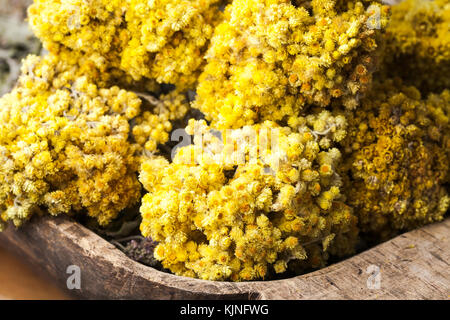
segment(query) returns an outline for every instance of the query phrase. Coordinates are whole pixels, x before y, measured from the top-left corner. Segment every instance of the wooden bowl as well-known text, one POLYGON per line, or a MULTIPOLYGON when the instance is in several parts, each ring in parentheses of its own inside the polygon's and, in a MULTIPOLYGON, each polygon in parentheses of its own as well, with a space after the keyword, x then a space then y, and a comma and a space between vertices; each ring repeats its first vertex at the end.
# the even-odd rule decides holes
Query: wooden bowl
POLYGON ((131 260, 123 253, 101 237, 72 220, 62 216, 35 219, 20 229, 8 228, 6 232, 0 234, 0 242, 7 245, 12 250, 27 259, 35 267, 51 276, 59 286, 68 290, 66 285, 68 277, 67 268, 71 265, 79 266, 81 271, 81 289, 71 290, 71 294, 84 299, 376 299, 448 299, 450 292, 449 262, 450 258, 450 218, 443 221, 399 236, 378 246, 343 261, 311 273, 284 280, 245 282, 238 283, 205 281, 164 273, 131 260))

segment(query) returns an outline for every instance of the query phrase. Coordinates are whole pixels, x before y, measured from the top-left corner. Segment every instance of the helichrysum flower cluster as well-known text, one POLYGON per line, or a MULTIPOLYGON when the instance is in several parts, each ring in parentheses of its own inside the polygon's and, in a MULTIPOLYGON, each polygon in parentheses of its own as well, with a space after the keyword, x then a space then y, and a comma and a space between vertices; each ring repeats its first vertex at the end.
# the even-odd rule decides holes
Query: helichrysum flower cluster
POLYGON ((128 0, 95 0, 91 1, 77 0, 71 1, 49 0, 35 0, 33 5, 28 10, 30 23, 34 32, 43 42, 45 47, 53 54, 68 52, 73 56, 83 56, 94 62, 100 70, 106 71, 112 68, 122 70, 134 80, 139 80, 143 77, 157 80, 158 82, 175 84, 181 89, 190 87, 194 84, 203 61, 203 54, 207 47, 215 24, 220 20, 219 0, 154 0, 150 1, 128 0))
POLYGON ((346 160, 349 167, 351 179, 348 186, 348 204, 355 208, 362 230, 378 233, 401 229, 406 230, 428 223, 441 220, 449 207, 450 198, 444 184, 448 180, 450 141, 450 91, 446 90, 440 94, 433 94, 424 99, 416 88, 403 85, 400 81, 387 80, 373 88, 367 98, 363 100, 361 108, 349 116, 349 133, 346 139, 346 151, 351 153, 346 160))
POLYGON ((207 64, 200 78, 197 89, 198 97, 193 105, 202 111, 214 126, 222 128, 237 128, 263 120, 282 120, 289 116, 293 116, 310 104, 326 107, 335 99, 352 109, 357 106, 359 95, 368 89, 377 58, 381 41, 380 36, 387 20, 388 7, 372 2, 325 0, 298 1, 298 5, 289 0, 235 0, 225 10, 224 22, 217 26, 212 39, 212 43, 206 55, 207 64))
POLYGON ((31 56, 22 64, 22 75, 16 88, 0 100, 0 146, 1 164, 0 179, 1 183, 0 202, 3 221, 11 220, 18 226, 42 205, 52 214, 86 209, 89 215, 97 218, 101 224, 106 224, 122 209, 139 201, 140 187, 135 174, 137 163, 134 156, 136 147, 128 142, 129 126, 128 121, 138 114, 141 101, 133 94, 115 87, 108 89, 100 89, 90 81, 89 76, 77 74, 76 67, 69 66, 50 57, 42 58, 31 56))
MULTIPOLYGON (((341 155, 338 149, 329 147, 320 148, 320 139, 329 139, 332 144, 339 139, 334 137, 335 129, 331 129, 321 137, 305 123, 315 122, 310 118, 293 131, 288 127, 280 127, 270 121, 232 131, 221 131, 211 130, 204 121, 190 121, 187 132, 194 135, 194 144, 180 149, 171 164, 162 159, 153 159, 143 165, 140 176, 141 181, 149 192, 142 200, 141 212, 143 217, 141 228, 143 235, 150 236, 159 243, 155 250, 155 256, 162 261, 163 266, 176 274, 212 280, 249 280, 266 277, 270 269, 278 273, 284 272, 290 266, 298 271, 306 267, 323 265, 329 250, 336 254, 347 254, 353 251, 357 233, 355 219, 350 208, 341 201, 341 178, 336 170, 339 166, 341 155), (270 146, 276 139, 276 146, 270 146)), ((330 116, 330 129, 336 124, 328 111, 314 118, 320 122, 330 116)))
POLYGON ((150 125, 156 125, 146 144, 166 141, 170 126, 166 123, 183 109, 176 110, 181 104, 176 95, 169 100, 163 97, 151 114, 149 110, 139 117, 145 118, 135 127, 142 130, 131 130, 130 122, 141 113, 141 101, 135 93, 113 86, 109 88, 98 88, 94 81, 98 77, 93 68, 92 73, 61 61, 53 56, 40 57, 30 56, 23 62, 21 77, 15 89, 0 99, 0 199, 1 219, 19 225, 41 207, 53 214, 85 210, 102 225, 109 223, 121 210, 139 202, 141 187, 137 179, 137 173, 141 151, 144 146, 138 133, 145 132, 147 118, 157 117, 150 125))
POLYGON ((437 92, 450 87, 450 2, 446 0, 406 0, 393 7, 391 20, 387 29, 385 59, 385 72, 402 77, 404 81, 417 87, 423 92, 437 92))
POLYGON ((174 90, 167 94, 161 95, 159 99, 146 95, 140 95, 144 102, 150 104, 150 110, 143 110, 142 114, 137 117, 133 126, 132 131, 133 136, 137 143, 144 147, 144 153, 149 154, 157 152, 158 145, 163 144, 169 141, 169 134, 173 127, 172 123, 176 120, 182 119, 189 110, 189 105, 188 100, 185 94, 174 90))

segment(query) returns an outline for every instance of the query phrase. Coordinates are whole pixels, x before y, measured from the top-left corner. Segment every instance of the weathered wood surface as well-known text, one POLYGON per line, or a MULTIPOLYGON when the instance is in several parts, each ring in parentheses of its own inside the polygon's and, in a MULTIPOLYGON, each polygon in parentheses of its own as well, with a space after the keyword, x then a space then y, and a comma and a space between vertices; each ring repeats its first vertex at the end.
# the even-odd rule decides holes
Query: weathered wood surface
POLYGON ((0 241, 29 260, 35 266, 50 275, 61 287, 65 287, 68 275, 66 271, 69 265, 78 265, 81 269, 81 289, 72 291, 78 297, 90 299, 96 298, 117 299, 308 299, 448 299, 450 292, 450 219, 407 233, 351 258, 318 271, 294 278, 276 281, 235 283, 205 281, 181 277, 161 272, 132 261, 112 245, 94 233, 80 225, 64 217, 53 218, 46 217, 33 220, 21 229, 10 228, 0 236, 0 241), (376 268, 380 268, 378 290, 376 279, 376 268), (371 274, 367 273, 371 265, 375 266, 371 274))

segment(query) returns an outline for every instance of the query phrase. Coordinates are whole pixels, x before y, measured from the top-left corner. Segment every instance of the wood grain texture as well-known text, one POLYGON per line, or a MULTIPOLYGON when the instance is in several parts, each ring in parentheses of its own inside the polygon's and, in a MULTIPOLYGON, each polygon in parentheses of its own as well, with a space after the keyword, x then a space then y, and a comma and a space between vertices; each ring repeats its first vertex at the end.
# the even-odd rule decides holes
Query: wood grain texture
POLYGON ((10 228, 0 236, 0 241, 28 259, 34 265, 49 274, 61 287, 65 287, 68 275, 66 271, 69 265, 78 265, 81 269, 81 290, 72 291, 77 297, 89 299, 257 299, 448 299, 450 294, 450 219, 404 234, 349 259, 312 273, 285 280, 235 283, 206 281, 176 276, 161 272, 132 261, 112 245, 91 231, 65 217, 45 217, 37 219, 18 230, 10 228), (370 276, 367 272, 370 265, 380 267, 380 289, 369 289, 367 283, 370 276))

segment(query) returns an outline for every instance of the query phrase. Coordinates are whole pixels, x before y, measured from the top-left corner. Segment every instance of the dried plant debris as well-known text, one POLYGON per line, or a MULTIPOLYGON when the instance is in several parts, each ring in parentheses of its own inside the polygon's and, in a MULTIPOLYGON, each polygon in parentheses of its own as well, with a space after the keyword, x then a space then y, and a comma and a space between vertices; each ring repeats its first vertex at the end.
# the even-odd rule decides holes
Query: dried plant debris
POLYGON ((160 263, 154 256, 154 250, 157 244, 157 243, 150 238, 145 238, 141 236, 133 236, 125 238, 111 241, 114 244, 120 249, 129 257, 134 260, 143 264, 151 267, 155 267, 161 269, 160 263))

